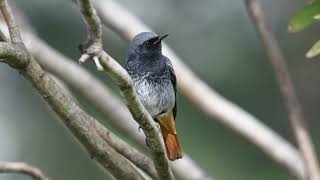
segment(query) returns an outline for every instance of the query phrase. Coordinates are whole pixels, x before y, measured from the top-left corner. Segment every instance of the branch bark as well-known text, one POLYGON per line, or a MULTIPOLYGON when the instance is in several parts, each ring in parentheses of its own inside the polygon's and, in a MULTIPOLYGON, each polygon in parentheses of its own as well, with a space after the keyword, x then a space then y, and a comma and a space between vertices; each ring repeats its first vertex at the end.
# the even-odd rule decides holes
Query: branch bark
MULTIPOLYGON (((284 139, 271 129, 262 123, 255 117, 220 95, 211 88, 191 71, 175 53, 165 44, 163 47, 164 54, 172 61, 177 77, 179 90, 184 95, 205 113, 214 119, 219 121, 228 127, 232 129, 237 133, 253 143, 269 156, 273 160, 288 169, 294 175, 301 179, 307 174, 301 156, 294 146, 284 139)), ((137 34, 144 31, 153 31, 127 10, 113 0, 94 0, 94 4, 101 19, 104 24, 120 34, 124 39, 130 40, 137 34)), ((177 168, 181 168, 184 166, 177 166, 177 168)))
MULTIPOLYGON (((113 176, 119 179, 144 179, 138 172, 123 156, 119 154, 112 148, 104 140, 97 132, 94 127, 96 120, 89 116, 83 111, 79 107, 70 97, 64 94, 62 89, 49 76, 40 66, 27 51, 22 41, 17 40, 16 44, 12 44, 1 42, 0 45, 0 58, 4 58, 6 63, 18 70, 26 78, 30 81, 44 99, 60 117, 79 142, 84 146, 91 156, 93 158, 98 161, 100 165, 110 172, 113 176)), ((5 11, 7 5, 6 1, 1 8, 1 10, 7 12, 9 17, 9 21, 6 21, 8 25, 16 24, 10 11, 5 11)), ((20 34, 19 29, 15 28, 16 29, 9 29, 12 42, 16 34, 20 34)), ((3 1, 0 2, 3 5, 3 1)))
POLYGON ((0 173, 14 173, 23 174, 27 175, 31 177, 35 180, 49 180, 49 178, 45 176, 45 174, 39 169, 35 167, 25 163, 21 162, 0 162, 0 173))
POLYGON ((100 136, 119 153, 121 154, 129 160, 138 167, 140 168, 151 177, 154 179, 159 179, 157 173, 157 172, 151 159, 133 148, 124 142, 116 136, 115 135, 111 133, 102 126, 96 126, 97 133, 98 131, 100 135, 100 136))
POLYGON ((263 43, 267 52, 271 64, 272 64, 276 79, 280 88, 280 91, 283 97, 284 104, 288 112, 292 128, 301 153, 303 157, 304 162, 307 168, 308 175, 307 179, 314 180, 320 180, 320 175, 318 162, 316 153, 310 135, 306 126, 306 121, 304 118, 301 106, 299 102, 287 67, 285 61, 283 54, 272 32, 267 28, 261 7, 261 6, 258 0, 245 0, 245 2, 248 12, 263 43))
POLYGON ((82 62, 89 58, 88 55, 93 58, 96 64, 98 69, 101 70, 100 62, 107 73, 117 84, 125 98, 127 106, 131 113, 134 119, 138 122, 140 126, 143 130, 149 143, 152 156, 154 164, 158 173, 159 179, 166 179, 170 180, 174 179, 167 160, 163 146, 162 141, 156 129, 157 129, 153 120, 140 101, 140 100, 135 91, 132 80, 126 71, 112 58, 106 52, 102 50, 101 39, 101 32, 102 32, 100 20, 95 11, 90 0, 79 0, 79 5, 83 16, 86 22, 89 36, 88 44, 85 45, 85 49, 83 49, 83 53, 79 61, 82 62), (94 48, 99 46, 100 43, 100 49, 94 48))
POLYGON ((8 27, 8 29, 10 33, 10 37, 13 44, 23 44, 21 36, 18 25, 15 22, 15 20, 11 10, 6 0, 1 0, 0 3, 0 9, 8 27))

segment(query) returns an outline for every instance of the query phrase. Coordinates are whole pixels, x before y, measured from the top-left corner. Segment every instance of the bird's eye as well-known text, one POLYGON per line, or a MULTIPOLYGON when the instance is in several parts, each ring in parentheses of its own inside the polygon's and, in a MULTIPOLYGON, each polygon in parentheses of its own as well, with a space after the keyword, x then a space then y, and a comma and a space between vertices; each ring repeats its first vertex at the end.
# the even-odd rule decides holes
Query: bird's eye
POLYGON ((148 46, 150 45, 150 42, 148 41, 144 43, 147 47, 148 46))

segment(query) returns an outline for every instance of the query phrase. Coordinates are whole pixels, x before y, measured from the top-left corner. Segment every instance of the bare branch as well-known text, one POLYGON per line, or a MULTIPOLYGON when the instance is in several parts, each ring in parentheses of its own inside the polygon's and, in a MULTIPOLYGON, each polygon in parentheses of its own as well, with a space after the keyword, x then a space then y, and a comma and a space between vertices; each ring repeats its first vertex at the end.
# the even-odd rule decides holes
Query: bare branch
POLYGON ((87 41, 80 45, 80 50, 82 54, 79 60, 80 63, 82 63, 89 59, 89 58, 93 58, 98 70, 101 71, 103 70, 101 65, 99 61, 99 57, 101 56, 102 48, 102 32, 101 23, 99 18, 95 10, 92 6, 90 0, 78 0, 78 3, 82 14, 85 21, 87 25, 87 32, 88 36, 87 41))
POLYGON ((88 39, 91 43, 95 43, 94 42, 102 44, 101 37, 102 39, 102 29, 100 20, 98 16, 97 15, 96 11, 93 7, 90 1, 91 0, 78 0, 79 6, 84 19, 87 24, 88 35, 88 39))
POLYGON ((110 145, 118 152, 124 156, 134 164, 138 167, 140 168, 151 177, 154 179, 158 179, 157 171, 156 170, 153 163, 150 158, 139 152, 124 142, 116 136, 108 131, 107 129, 102 126, 96 126, 96 129, 104 140, 110 145))
MULTIPOLYGON (((205 113, 214 119, 219 121, 253 143, 269 156, 276 162, 287 168, 291 173, 300 178, 305 177, 305 167, 298 151, 288 142, 271 129, 262 123, 255 117, 223 97, 216 92, 192 72, 174 52, 166 45, 163 46, 164 54, 170 58, 174 66, 178 81, 178 89, 205 113)), ((130 40, 137 34, 144 31, 153 31, 128 11, 113 0, 95 0, 94 3, 103 23, 112 28, 126 39, 130 40)))
POLYGON ((35 167, 25 163, 21 162, 0 162, 0 173, 13 173, 24 174, 29 176, 36 180, 49 180, 49 178, 44 175, 41 170, 35 167))
MULTIPOLYGON (((92 5, 90 0, 80 0, 79 3, 82 14, 86 22, 89 35, 89 43, 85 49, 86 54, 92 54, 95 61, 97 65, 98 69, 104 68, 106 73, 116 82, 124 96, 127 106, 135 120, 137 121, 143 130, 149 143, 152 154, 153 160, 160 179, 174 179, 174 178, 169 167, 168 161, 166 157, 161 139, 156 129, 157 129, 153 120, 140 101, 135 91, 132 80, 126 71, 113 59, 104 51, 101 50, 96 52, 88 52, 94 43, 90 42, 92 40, 96 40, 93 42, 101 42, 101 35, 98 33, 101 32, 101 25, 100 20, 95 11, 92 5), (102 65, 101 67, 100 62, 102 65)), ((82 57, 85 55, 83 53, 82 57)))
POLYGON ((286 65, 285 60, 277 42, 274 36, 270 30, 266 26, 261 7, 258 0, 245 0, 246 5, 250 16, 262 40, 274 70, 275 75, 282 94, 285 105, 287 109, 296 140, 308 171, 308 179, 313 180, 319 180, 320 178, 319 167, 317 158, 312 141, 307 128, 305 124, 306 123, 303 115, 301 106, 298 100, 286 65))
MULTIPOLYGON (((64 94, 62 89, 58 86, 56 82, 49 77, 49 76, 40 66, 27 51, 20 37, 20 40, 17 45, 0 42, 0 58, 4 58, 6 63, 15 68, 18 69, 21 74, 30 81, 44 99, 59 116, 63 121, 65 126, 69 128, 69 129, 77 139, 86 149, 92 157, 98 161, 100 165, 110 172, 115 177, 119 179, 144 179, 135 168, 121 155, 114 150, 98 133, 95 129, 96 120, 89 116, 83 111, 79 107, 72 99, 70 96, 64 94)), ((16 25, 13 33, 9 27, 9 32, 11 33, 11 37, 15 37, 16 33, 20 35, 20 31, 16 25)), ((8 13, 10 17, 6 22, 8 26, 15 24, 12 14, 8 13)), ((10 12, 6 4, 1 10, 10 12)))
POLYGON ((8 5, 7 0, 0 0, 0 8, 3 16, 5 20, 9 30, 10 35, 12 42, 12 43, 17 44, 22 44, 22 40, 18 26, 16 23, 10 8, 8 5))

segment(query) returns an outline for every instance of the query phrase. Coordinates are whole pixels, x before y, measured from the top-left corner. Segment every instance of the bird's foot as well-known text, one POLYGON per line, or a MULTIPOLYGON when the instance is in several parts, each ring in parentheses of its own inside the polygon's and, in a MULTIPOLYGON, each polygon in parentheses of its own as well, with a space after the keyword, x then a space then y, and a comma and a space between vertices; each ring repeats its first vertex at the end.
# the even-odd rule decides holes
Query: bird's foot
POLYGON ((79 61, 80 64, 83 63, 89 59, 92 58, 95 63, 96 67, 97 67, 98 71, 103 71, 103 67, 100 62, 99 59, 100 58, 103 51, 102 47, 102 43, 99 41, 95 41, 97 42, 85 42, 79 45, 79 49, 81 54, 81 58, 80 56, 79 61))

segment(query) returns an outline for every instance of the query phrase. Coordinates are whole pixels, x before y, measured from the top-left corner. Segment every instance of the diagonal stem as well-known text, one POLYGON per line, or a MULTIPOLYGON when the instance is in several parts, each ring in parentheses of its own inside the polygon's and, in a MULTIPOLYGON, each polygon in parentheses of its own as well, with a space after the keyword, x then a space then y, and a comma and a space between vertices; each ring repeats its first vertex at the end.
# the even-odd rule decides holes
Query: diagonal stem
POLYGON ((308 179, 313 180, 319 180, 320 178, 318 161, 311 138, 307 129, 305 120, 303 115, 301 106, 297 98, 291 78, 282 53, 276 40, 274 36, 270 30, 266 26, 262 11, 260 4, 258 0, 246 0, 245 2, 250 16, 262 40, 274 70, 275 76, 277 80, 284 102, 286 108, 288 112, 292 128, 301 153, 303 157, 308 173, 308 179))

